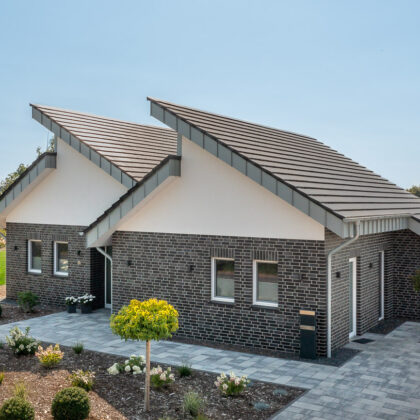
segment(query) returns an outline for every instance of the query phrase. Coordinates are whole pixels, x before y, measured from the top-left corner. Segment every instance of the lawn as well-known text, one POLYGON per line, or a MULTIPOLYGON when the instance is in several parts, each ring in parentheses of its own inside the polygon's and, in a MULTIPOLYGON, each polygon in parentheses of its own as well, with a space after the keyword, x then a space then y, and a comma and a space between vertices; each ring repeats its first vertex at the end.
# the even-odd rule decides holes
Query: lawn
POLYGON ((0 285, 4 285, 6 280, 6 253, 5 249, 0 249, 0 285))

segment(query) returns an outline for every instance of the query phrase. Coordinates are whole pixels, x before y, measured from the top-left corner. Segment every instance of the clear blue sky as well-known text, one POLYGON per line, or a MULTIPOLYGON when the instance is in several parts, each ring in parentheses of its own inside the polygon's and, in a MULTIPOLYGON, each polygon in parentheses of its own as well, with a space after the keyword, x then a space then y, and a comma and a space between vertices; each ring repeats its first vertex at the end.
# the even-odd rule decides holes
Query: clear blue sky
POLYGON ((420 184, 420 23, 420 1, 353 0, 349 1, 264 1, 202 0, 75 1, 1 1, 0 9, 0 179, 22 162, 29 163, 34 159, 36 145, 45 146, 48 132, 31 118, 29 102, 68 108, 132 121, 159 124, 149 116, 148 95, 203 109, 313 136, 403 187, 420 184))

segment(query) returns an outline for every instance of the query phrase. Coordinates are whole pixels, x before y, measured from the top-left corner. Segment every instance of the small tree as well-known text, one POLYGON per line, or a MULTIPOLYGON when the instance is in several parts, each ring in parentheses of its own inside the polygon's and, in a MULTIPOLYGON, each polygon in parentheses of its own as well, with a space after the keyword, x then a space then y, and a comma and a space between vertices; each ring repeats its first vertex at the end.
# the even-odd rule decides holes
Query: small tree
POLYGON ((133 299, 128 306, 123 306, 117 314, 111 316, 110 326, 114 334, 118 335, 125 340, 137 340, 146 341, 146 367, 145 390, 145 397, 144 406, 146 411, 150 411, 150 341, 170 338, 174 332, 178 329, 178 313, 175 308, 163 300, 152 299, 142 302, 133 299))

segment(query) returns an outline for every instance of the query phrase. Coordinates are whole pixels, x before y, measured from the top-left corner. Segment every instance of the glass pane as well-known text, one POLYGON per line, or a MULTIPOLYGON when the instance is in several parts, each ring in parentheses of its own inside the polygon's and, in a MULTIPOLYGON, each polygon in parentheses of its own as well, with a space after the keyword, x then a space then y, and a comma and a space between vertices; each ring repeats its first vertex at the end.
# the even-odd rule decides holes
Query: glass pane
POLYGON ((234 298, 234 261, 222 260, 216 260, 215 263, 216 274, 215 291, 215 295, 218 297, 234 298))
POLYGON ((354 266, 353 262, 350 262, 349 265, 349 315, 349 319, 350 332, 351 334, 354 330, 353 319, 353 272, 354 266))
POLYGON ((257 262, 257 300, 278 303, 278 267, 277 263, 267 263, 257 262))
POLYGON ((56 244, 57 250, 57 271, 59 272, 63 272, 67 273, 68 271, 68 244, 66 243, 58 243, 56 244))
POLYGON ((31 262, 31 269, 37 270, 41 270, 41 242, 39 241, 32 241, 31 244, 32 257, 31 262))

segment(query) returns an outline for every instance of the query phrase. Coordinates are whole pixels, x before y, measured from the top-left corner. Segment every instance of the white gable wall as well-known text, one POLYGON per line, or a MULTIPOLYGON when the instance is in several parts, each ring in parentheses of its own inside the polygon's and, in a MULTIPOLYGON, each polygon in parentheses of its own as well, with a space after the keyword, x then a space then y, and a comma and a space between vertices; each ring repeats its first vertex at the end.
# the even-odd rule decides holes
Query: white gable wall
POLYGON ((57 167, 7 215, 6 222, 48 224, 71 225, 87 226, 108 208, 122 195, 126 192, 127 188, 113 178, 59 138, 57 144, 57 167))
POLYGON ((118 230, 125 231, 180 233, 231 236, 318 240, 324 240, 324 227, 313 219, 301 212, 222 161, 188 140, 184 138, 182 146, 181 177, 176 179, 145 204, 130 218, 119 225, 118 230))

